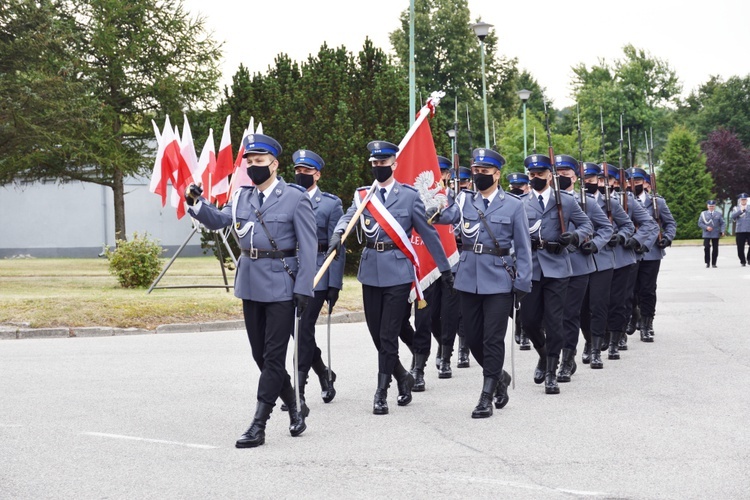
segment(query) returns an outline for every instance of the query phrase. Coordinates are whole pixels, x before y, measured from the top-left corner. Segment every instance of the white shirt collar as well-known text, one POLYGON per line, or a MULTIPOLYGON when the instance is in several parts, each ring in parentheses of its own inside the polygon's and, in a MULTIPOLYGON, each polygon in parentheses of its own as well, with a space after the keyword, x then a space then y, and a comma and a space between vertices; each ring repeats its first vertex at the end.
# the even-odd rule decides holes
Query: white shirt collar
POLYGON ((546 208, 549 203, 550 198, 552 189, 548 187, 548 188, 543 191, 542 193, 538 192, 537 191, 532 189, 531 193, 534 197, 534 199, 538 201, 540 195, 542 195, 545 207, 546 208))
POLYGON ((279 183, 279 177, 275 177, 274 182, 264 190, 260 190, 258 187, 258 191, 263 193, 265 198, 267 199, 274 190, 279 183))
POLYGON ((394 181, 389 184, 386 186, 381 186, 379 182, 377 188, 379 193, 380 189, 381 189, 385 188, 386 192, 385 193, 385 197, 386 201, 396 183, 395 179, 394 181))
POLYGON ((319 189, 316 185, 313 189, 307 192, 308 195, 311 200, 315 197, 319 190, 319 189))
POLYGON ((486 199, 490 202, 488 203, 491 204, 497 196, 499 192, 499 188, 496 188, 489 196, 485 198, 480 192, 480 196, 481 195, 483 199, 486 199))

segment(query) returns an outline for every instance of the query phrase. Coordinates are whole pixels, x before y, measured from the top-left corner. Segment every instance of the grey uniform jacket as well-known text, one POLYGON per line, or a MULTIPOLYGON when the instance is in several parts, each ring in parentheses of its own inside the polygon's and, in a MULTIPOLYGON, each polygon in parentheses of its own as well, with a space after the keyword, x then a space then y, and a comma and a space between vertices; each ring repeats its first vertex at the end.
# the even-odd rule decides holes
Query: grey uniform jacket
POLYGON ((702 238, 719 238, 721 233, 725 233, 725 221, 722 214, 720 212, 715 210, 712 212, 705 210, 699 215, 698 221, 698 225, 702 230, 702 238), (709 231, 707 228, 709 227, 713 228, 709 231))
MULTIPOLYGON (((441 272, 451 269, 446 257, 437 230, 426 221, 425 208, 417 190, 412 187, 394 181, 394 185, 384 204, 388 211, 402 227, 410 239, 414 228, 417 231, 441 272)), ((414 273, 411 262, 401 250, 395 249, 382 251, 372 248, 364 248, 359 264, 358 279, 364 285, 379 287, 388 287, 412 282, 414 273)), ((394 243, 383 229, 378 227, 377 222, 369 210, 365 208, 360 219, 368 243, 394 243)), ((342 234, 357 209, 356 203, 352 203, 348 210, 337 223, 334 231, 342 234)), ((360 190, 369 190, 370 186, 358 188, 355 198, 360 190)))
MULTIPOLYGON (((342 201, 333 194, 326 193, 317 189, 311 200, 316 222, 318 250, 316 265, 317 271, 322 267, 329 242, 337 223, 343 214, 342 201)), ((333 261, 315 288, 315 291, 326 290, 330 287, 342 289, 346 253, 343 247, 339 257, 333 261)))
POLYGON ((656 234, 653 245, 646 245, 650 252, 643 255, 643 260, 649 261, 656 260, 660 260, 666 255, 666 251, 660 248, 655 244, 658 239, 658 229, 661 228, 662 237, 673 241, 675 237, 677 224, 668 207, 665 201, 662 197, 658 196, 656 198, 659 210, 659 222, 654 217, 654 210, 653 201, 651 196, 646 196, 644 207, 646 211, 652 218, 656 222, 658 222, 656 234))
MULTIPOLYGON (((605 248, 613 233, 613 226, 592 195, 587 195, 586 214, 593 226, 594 230, 593 242, 600 253, 605 248)), ((582 276, 596 271, 597 269, 594 258, 595 254, 584 255, 579 248, 571 245, 568 249, 573 272, 572 276, 582 276)), ((570 232, 576 227, 572 223, 567 227, 570 232)), ((573 193, 576 200, 579 201, 579 193, 573 193)))
POLYGON ((731 215, 731 219, 736 222, 735 233, 746 232, 750 232, 750 219, 747 215, 749 208, 742 212, 740 205, 733 208, 731 215))
POLYGON ((296 276, 296 280, 292 280, 279 258, 264 258, 252 259, 243 253, 240 257, 235 277, 234 293, 237 298, 262 302, 292 301, 293 293, 313 296, 313 280, 315 273, 315 257, 317 250, 317 239, 315 235, 315 220, 310 200, 305 189, 293 184, 288 184, 279 177, 279 182, 260 208, 257 191, 254 187, 243 187, 234 192, 231 199, 221 210, 203 200, 187 211, 210 230, 217 230, 232 224, 240 237, 240 245, 243 250, 273 250, 272 246, 255 213, 257 208, 271 236, 275 241, 279 250, 292 250, 297 248, 297 256, 283 259, 296 276), (236 223, 232 218, 235 213, 236 223))
POLYGON ((459 224, 463 249, 461 253, 455 283, 455 289, 466 292, 485 295, 511 292, 514 287, 527 293, 531 291, 532 262, 531 257, 531 246, 523 201, 517 197, 498 188, 498 193, 485 210, 482 194, 466 190, 460 192, 455 202, 444 211, 440 218, 440 223, 459 224), (509 249, 513 246, 515 253, 515 263, 512 255, 498 256, 474 252, 484 248, 496 248, 495 241, 504 249, 509 249), (480 210, 493 235, 490 235, 480 217, 480 210), (511 271, 515 276, 514 280, 511 276, 511 271))
MULTIPOLYGON (((554 193, 551 194, 548 202, 543 212, 533 190, 521 197, 526 209, 530 237, 540 237, 544 241, 556 241, 562 233, 554 193)), ((545 249, 532 250, 533 272, 532 280, 539 281, 543 275, 548 278, 569 278, 572 274, 572 268, 568 251, 564 248, 560 254, 551 253, 545 249)), ((571 193, 563 192, 561 198, 565 228, 569 227, 572 221, 580 242, 593 235, 593 226, 574 198, 571 193)))
MULTIPOLYGON (((633 237, 638 241, 640 245, 646 248, 650 251, 656 247, 656 242, 658 238, 658 226, 653 218, 648 212, 645 207, 632 193, 628 192, 628 214, 636 229, 633 237)), ((619 244, 615 249, 615 269, 619 269, 643 259, 643 255, 638 255, 631 249, 627 249, 619 244)), ((612 197, 612 199, 620 203, 619 197, 623 195, 621 193, 612 197)))
MULTIPOLYGON (((633 250, 627 250, 618 244, 617 247, 611 247, 607 245, 594 255, 594 260, 598 271, 602 271, 616 268, 616 257, 618 251, 622 253, 621 261, 621 265, 617 267, 624 267, 626 261, 630 261, 629 264, 635 263, 635 254, 633 250), (628 259, 624 259, 627 254, 628 259)), ((623 236, 627 240, 633 236, 635 232, 635 227, 632 221, 619 202, 615 197, 611 197, 611 201, 610 206, 612 215, 613 233, 623 236)), ((606 216, 606 202, 604 196, 599 194, 595 197, 597 205, 606 216)), ((647 214, 642 209, 641 214, 647 218, 647 214)))

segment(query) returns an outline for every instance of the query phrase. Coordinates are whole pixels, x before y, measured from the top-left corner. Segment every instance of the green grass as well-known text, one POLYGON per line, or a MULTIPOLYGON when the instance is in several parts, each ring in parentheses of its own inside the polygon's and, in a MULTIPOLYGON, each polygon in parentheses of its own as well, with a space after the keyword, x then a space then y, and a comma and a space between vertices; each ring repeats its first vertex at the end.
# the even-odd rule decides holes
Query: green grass
MULTIPOLYGON (((156 289, 147 295, 147 289, 124 289, 119 286, 114 276, 109 274, 107 259, 2 259, 0 263, 0 324, 29 326, 33 328, 67 326, 75 327, 88 326, 133 327, 152 329, 162 324, 242 319, 241 301, 223 289, 156 289)), ((223 285, 223 281, 219 264, 214 257, 181 258, 177 259, 160 282, 158 286, 198 284, 223 285)), ((346 277, 344 289, 334 311, 356 311, 362 308, 361 288, 354 277, 346 277)), ((229 283, 233 283, 234 273, 228 272, 229 283)))

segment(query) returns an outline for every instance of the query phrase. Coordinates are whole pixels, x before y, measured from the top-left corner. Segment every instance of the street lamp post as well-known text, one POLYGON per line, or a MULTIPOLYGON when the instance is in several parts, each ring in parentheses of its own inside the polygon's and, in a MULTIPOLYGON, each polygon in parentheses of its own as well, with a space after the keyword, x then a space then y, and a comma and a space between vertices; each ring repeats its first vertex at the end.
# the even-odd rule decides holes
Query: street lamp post
POLYGON ((484 119, 485 143, 485 148, 489 149, 489 137, 488 116, 486 92, 485 60, 484 38, 488 35, 490 29, 494 25, 483 22, 472 24, 471 27, 480 41, 481 54, 482 86, 483 97, 484 119))
POLYGON ((517 92, 519 97, 522 101, 523 111, 523 125, 524 147, 524 160, 527 156, 527 132, 526 109, 526 103, 530 97, 531 91, 523 89, 517 92))

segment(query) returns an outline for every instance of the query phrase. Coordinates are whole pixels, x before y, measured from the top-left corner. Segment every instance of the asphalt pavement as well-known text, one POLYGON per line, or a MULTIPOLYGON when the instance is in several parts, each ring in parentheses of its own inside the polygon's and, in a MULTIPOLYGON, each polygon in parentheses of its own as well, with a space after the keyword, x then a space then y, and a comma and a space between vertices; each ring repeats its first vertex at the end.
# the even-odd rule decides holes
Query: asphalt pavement
MULTIPOLYGON (((633 335, 620 361, 605 360, 603 371, 579 364, 571 383, 561 384, 560 395, 548 395, 531 380, 537 354, 515 348, 515 385, 508 405, 488 419, 469 418, 481 390, 481 369, 473 360, 470 369, 453 368, 453 379, 438 380, 432 355, 426 371, 427 392, 414 394, 414 401, 406 407, 397 407, 395 383, 389 392, 390 415, 372 415, 372 398, 377 382, 377 357, 364 323, 336 323, 331 330, 333 366, 338 375, 336 399, 327 405, 318 397, 317 380, 312 376, 307 391, 311 412, 306 433, 294 439, 288 433, 288 416, 275 407, 267 428, 264 447, 236 450, 233 443, 252 421, 258 375, 245 334, 242 330, 98 337, 0 340, 0 499, 77 498, 500 498, 516 499, 599 498, 637 499, 748 498, 750 485, 750 395, 750 337, 745 329, 750 268, 740 267, 733 249, 722 249, 718 269, 705 269, 700 247, 669 248, 659 279, 655 343, 643 344, 633 335)), ((316 336, 325 353, 326 326, 319 325, 316 336)), ((402 345, 403 363, 411 361, 402 345)))

